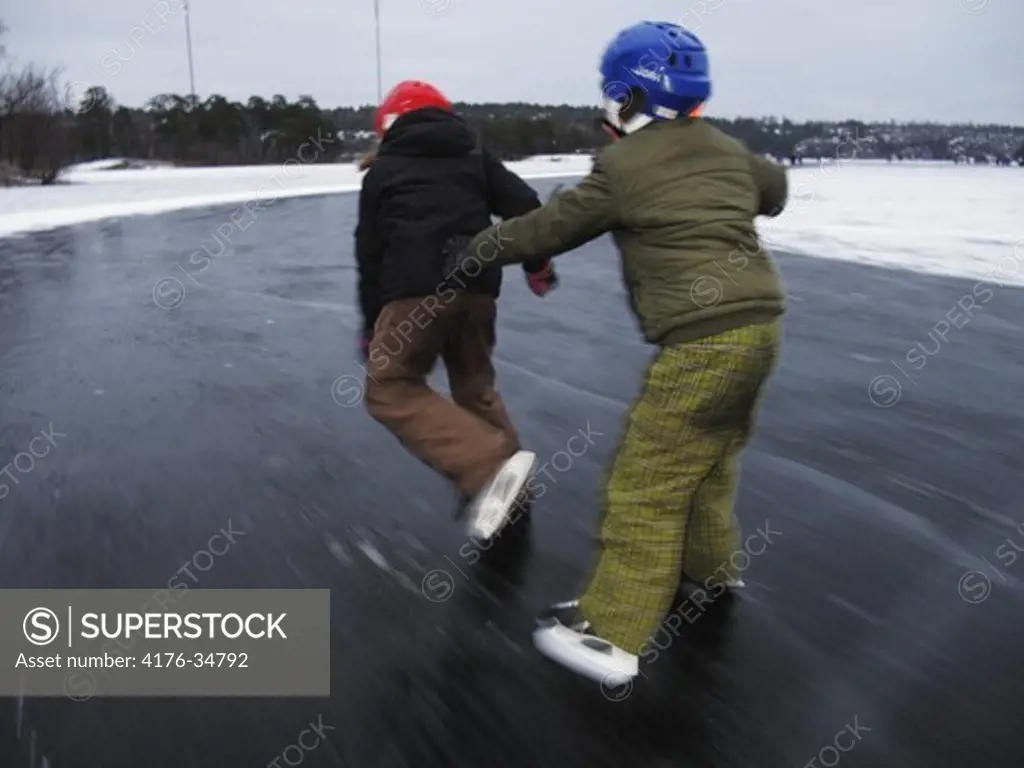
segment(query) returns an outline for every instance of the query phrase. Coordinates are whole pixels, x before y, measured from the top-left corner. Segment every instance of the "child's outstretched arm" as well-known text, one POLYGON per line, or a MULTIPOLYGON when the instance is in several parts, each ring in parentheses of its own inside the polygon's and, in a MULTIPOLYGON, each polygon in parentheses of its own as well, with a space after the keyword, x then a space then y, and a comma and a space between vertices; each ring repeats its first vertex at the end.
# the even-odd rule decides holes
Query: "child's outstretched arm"
POLYGON ((381 260, 381 246, 375 229, 376 208, 375 179, 372 169, 364 177, 360 193, 358 219, 355 231, 355 246, 358 277, 358 298, 363 321, 360 338, 365 342, 372 336, 373 328, 382 309, 379 290, 379 276, 381 260))
POLYGON ((760 192, 760 200, 758 214, 776 218, 784 210, 788 197, 788 183, 786 169, 782 166, 762 156, 751 153, 753 173, 760 192))
POLYGON ((618 207, 609 182, 601 164, 598 160, 590 174, 576 186, 557 194, 546 204, 529 212, 499 223, 477 235, 465 250, 482 261, 501 265, 548 259, 572 250, 615 228, 619 223, 618 207))

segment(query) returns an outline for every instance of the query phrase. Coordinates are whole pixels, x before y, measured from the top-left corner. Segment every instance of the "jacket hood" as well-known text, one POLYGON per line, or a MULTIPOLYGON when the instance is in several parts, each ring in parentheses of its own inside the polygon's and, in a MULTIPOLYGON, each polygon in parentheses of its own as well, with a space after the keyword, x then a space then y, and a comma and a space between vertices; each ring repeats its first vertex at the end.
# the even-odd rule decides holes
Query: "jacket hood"
POLYGON ((386 133, 380 145, 379 155, 389 155, 448 157, 462 157, 476 148, 476 138, 462 118, 439 108, 424 108, 404 115, 396 121, 386 133))

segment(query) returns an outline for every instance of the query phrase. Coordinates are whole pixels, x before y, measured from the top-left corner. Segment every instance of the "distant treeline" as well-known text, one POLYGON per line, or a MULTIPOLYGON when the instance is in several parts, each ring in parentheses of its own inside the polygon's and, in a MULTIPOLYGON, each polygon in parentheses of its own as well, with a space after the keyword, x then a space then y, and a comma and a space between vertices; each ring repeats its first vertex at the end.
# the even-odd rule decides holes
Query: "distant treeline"
MULTIPOLYGON (((111 157, 122 157, 206 165, 278 163, 293 157, 304 163, 348 161, 372 147, 372 107, 324 109, 308 96, 291 102, 279 95, 268 100, 255 95, 243 104, 215 94, 202 101, 172 93, 155 97, 142 109, 118 106, 103 87, 93 87, 81 94, 65 94, 40 75, 12 82, 16 92, 5 91, 0 79, 0 148, 7 163, 29 175, 45 177, 68 163, 111 157), (63 103, 74 96, 74 109, 63 103)), ((828 157, 842 144, 843 152, 865 158, 907 159, 920 158, 967 162, 1024 163, 1024 127, 844 122, 795 122, 781 117, 709 120, 756 151, 782 158, 828 157)), ((533 155, 592 152, 607 141, 599 129, 600 111, 595 107, 512 104, 456 104, 456 108, 477 131, 485 145, 506 160, 533 155)))

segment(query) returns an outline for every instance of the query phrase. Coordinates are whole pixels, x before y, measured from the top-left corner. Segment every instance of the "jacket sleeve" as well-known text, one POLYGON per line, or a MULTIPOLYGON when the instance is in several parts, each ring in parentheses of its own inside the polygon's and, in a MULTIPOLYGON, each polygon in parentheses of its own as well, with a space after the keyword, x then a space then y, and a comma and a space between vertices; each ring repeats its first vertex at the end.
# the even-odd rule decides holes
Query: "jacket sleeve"
POLYGON ((757 154, 751 154, 753 174, 760 193, 760 198, 758 214, 771 217, 775 217, 782 213, 786 205, 788 196, 788 184, 786 168, 757 154))
POLYGON ((599 160, 589 174, 576 186, 559 193, 543 206, 515 218, 501 222, 477 235, 468 248, 482 260, 501 265, 548 259, 576 248, 617 227, 619 223, 617 203, 607 177, 599 160))
POLYGON ((488 191, 489 205, 492 215, 496 215, 504 219, 510 219, 527 213, 541 206, 539 198, 535 191, 519 176, 506 168, 504 164, 484 148, 482 153, 488 191))
POLYGON ((372 168, 364 177, 359 198, 358 222, 355 231, 355 245, 358 279, 358 299, 363 320, 363 336, 369 338, 382 308, 380 296, 379 282, 382 254, 382 247, 376 229, 376 198, 372 168))
MULTIPOLYGON (((497 158, 485 149, 482 149, 483 162, 487 187, 490 213, 507 220, 530 212, 541 206, 540 199, 532 187, 516 174, 511 171, 497 158)), ((528 274, 540 271, 548 265, 548 259, 529 259, 524 261, 523 268, 528 274)))

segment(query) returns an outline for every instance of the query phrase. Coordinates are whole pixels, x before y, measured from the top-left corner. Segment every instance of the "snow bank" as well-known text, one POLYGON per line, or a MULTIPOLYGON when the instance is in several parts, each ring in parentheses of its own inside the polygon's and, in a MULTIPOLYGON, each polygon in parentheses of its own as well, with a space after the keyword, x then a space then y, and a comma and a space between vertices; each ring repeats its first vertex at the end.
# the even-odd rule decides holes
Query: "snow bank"
POLYGON ((759 229, 770 247, 819 257, 908 269, 924 273, 999 280, 1007 284, 1024 285, 1024 169, 925 163, 830 162, 796 167, 789 170, 790 197, 787 209, 776 219, 759 219, 759 229))
POLYGON ((127 161, 123 158, 110 158, 80 163, 69 166, 65 169, 65 173, 77 173, 106 170, 117 166, 127 161))

